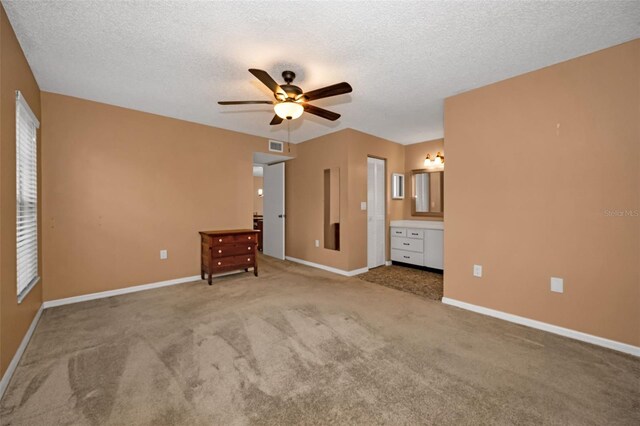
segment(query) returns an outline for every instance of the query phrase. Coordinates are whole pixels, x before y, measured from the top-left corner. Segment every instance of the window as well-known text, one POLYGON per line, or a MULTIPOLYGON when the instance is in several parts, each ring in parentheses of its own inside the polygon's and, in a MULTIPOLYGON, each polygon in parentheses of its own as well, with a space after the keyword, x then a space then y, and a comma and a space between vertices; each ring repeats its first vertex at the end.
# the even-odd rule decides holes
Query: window
POLYGON ((39 122, 26 102, 19 90, 16 94, 16 180, 17 236, 17 288, 18 302, 22 301, 39 280, 38 267, 37 218, 37 131, 39 127, 39 122))

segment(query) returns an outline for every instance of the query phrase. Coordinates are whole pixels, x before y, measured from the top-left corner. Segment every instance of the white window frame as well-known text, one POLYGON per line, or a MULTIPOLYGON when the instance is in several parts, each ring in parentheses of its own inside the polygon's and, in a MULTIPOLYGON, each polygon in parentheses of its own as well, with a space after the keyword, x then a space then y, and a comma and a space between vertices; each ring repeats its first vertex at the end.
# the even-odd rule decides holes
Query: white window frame
POLYGON ((22 302, 27 295, 40 279, 38 267, 38 196, 38 171, 37 130, 40 126, 39 121, 20 92, 16 90, 16 267, 17 277, 16 282, 18 303, 22 302))

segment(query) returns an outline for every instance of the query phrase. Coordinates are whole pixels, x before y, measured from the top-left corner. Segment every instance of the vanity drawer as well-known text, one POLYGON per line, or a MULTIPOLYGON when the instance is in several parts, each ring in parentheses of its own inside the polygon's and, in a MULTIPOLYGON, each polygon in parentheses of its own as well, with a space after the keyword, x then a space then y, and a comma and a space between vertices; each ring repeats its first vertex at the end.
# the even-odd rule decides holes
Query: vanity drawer
POLYGON ((407 232, 406 228, 391 228, 391 234, 392 238, 394 236, 405 237, 407 236, 407 232))
POLYGON ((407 234, 406 236, 409 238, 418 239, 424 239, 424 230, 420 229, 413 229, 409 228, 406 230, 407 234))
POLYGON ((391 249, 391 260, 393 261, 407 263, 422 266, 424 258, 422 253, 411 252, 403 250, 391 249))
POLYGON ((404 250, 423 253, 424 251, 424 244, 423 240, 407 238, 403 237, 395 237, 395 236, 391 238, 391 248, 394 249, 404 250))

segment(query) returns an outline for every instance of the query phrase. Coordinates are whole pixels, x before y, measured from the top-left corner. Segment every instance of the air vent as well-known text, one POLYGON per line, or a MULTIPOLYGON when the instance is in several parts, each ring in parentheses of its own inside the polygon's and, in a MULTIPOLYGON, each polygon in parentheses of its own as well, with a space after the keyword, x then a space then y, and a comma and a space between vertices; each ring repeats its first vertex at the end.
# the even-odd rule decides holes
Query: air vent
POLYGON ((284 152, 284 143, 279 141, 271 140, 269 140, 269 151, 273 152, 277 152, 281 153, 284 152))

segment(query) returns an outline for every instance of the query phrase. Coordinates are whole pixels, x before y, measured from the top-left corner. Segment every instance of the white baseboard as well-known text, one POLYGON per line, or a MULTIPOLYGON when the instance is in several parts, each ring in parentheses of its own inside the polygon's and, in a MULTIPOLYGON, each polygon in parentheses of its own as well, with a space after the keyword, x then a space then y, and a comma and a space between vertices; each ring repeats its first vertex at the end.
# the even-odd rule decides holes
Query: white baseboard
POLYGON ((112 290, 88 294, 66 298, 47 301, 43 303, 44 309, 48 308, 87 301, 115 296, 142 291, 164 287, 174 285, 201 280, 201 276, 197 275, 188 277, 180 278, 164 281, 140 285, 128 287, 112 290))
POLYGON ((308 266, 324 270, 341 275, 350 277, 364 273, 368 271, 368 268, 362 268, 354 270, 347 271, 332 267, 300 259, 288 256, 286 256, 286 260, 302 264, 308 266))
POLYGON ((475 305, 449 298, 443 296, 442 303, 496 318, 548 332, 581 341, 611 349, 640 357, 640 347, 596 336, 570 329, 527 318, 484 307, 475 305))
POLYGON ((43 311, 44 307, 41 305, 33 319, 27 331, 13 357, 5 373, 0 381, 0 400, 4 394, 22 356, 32 336, 43 311))

